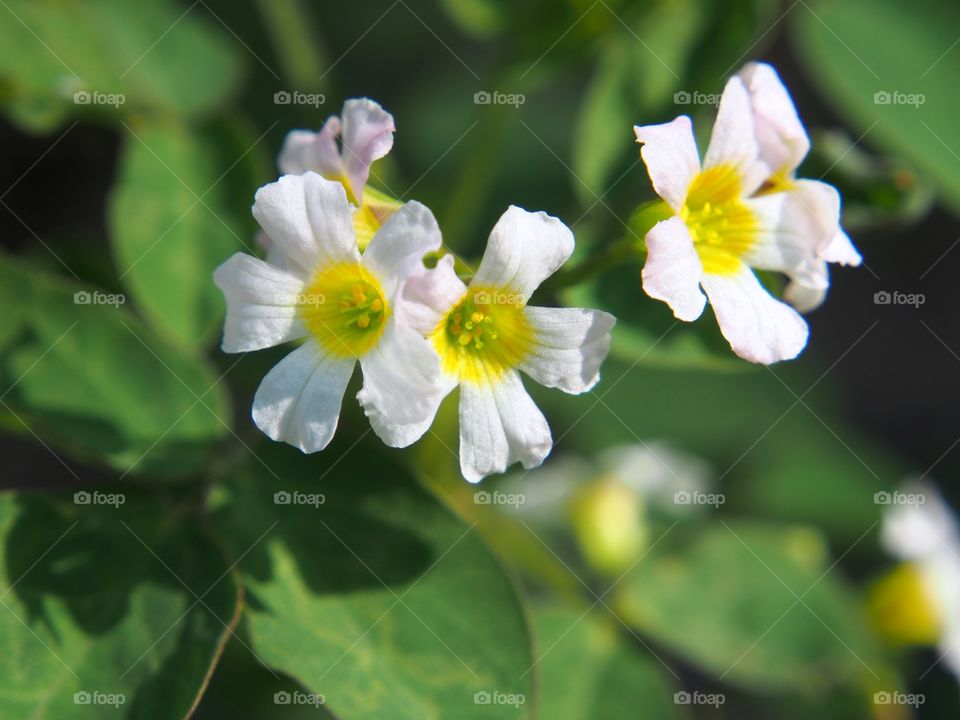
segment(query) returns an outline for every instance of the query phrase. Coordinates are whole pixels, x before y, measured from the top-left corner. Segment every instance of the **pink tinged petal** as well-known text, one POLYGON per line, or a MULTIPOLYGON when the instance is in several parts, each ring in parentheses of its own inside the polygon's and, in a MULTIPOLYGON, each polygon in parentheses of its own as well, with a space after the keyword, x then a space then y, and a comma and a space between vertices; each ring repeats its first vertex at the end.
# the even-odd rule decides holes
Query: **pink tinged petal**
POLYGON ((589 391, 600 380, 600 366, 608 354, 611 340, 611 331, 616 321, 612 315, 601 311, 575 308, 555 308, 525 307, 525 314, 533 329, 537 340, 535 347, 518 368, 544 386, 558 388, 573 395, 589 391))
POLYGON ((749 63, 738 74, 749 92, 754 119, 755 129, 761 159, 773 173, 788 177, 792 175, 809 151, 810 141, 788 91, 773 67, 765 63, 749 63))
POLYGON ((679 212, 683 205, 689 186, 701 168, 699 156, 690 118, 686 116, 681 116, 668 123, 633 127, 638 142, 642 144, 641 154, 655 190, 675 211, 679 212))
POLYGON ((558 219, 543 212, 530 212, 516 206, 510 206, 493 228, 479 268, 473 282, 474 286, 490 286, 498 288, 508 288, 528 299, 539 285, 559 268, 572 254, 574 247, 574 238, 570 229, 558 219))
POLYGON ((316 343, 309 341, 282 359, 265 377, 255 395, 252 415, 257 426, 273 440, 286 442, 307 453, 323 450, 334 436, 345 391, 356 362, 354 358, 339 358, 325 354, 316 343))
POLYGON ((414 329, 422 335, 429 335, 467 291, 467 286, 459 279, 454 269, 454 256, 448 253, 442 257, 434 268, 429 269, 422 265, 416 267, 395 298, 394 312, 398 322, 414 329))
POLYGON ((378 345, 360 359, 364 380, 363 387, 357 397, 371 423, 373 429, 383 442, 392 447, 406 447, 419 439, 431 425, 442 400, 455 386, 456 380, 441 375, 439 357, 429 342, 414 330, 392 321, 378 345))
POLYGON ((705 169, 718 166, 732 166, 736 168, 741 179, 743 197, 750 196, 772 174, 772 170, 759 160, 757 138, 756 140, 750 97, 742 81, 737 76, 729 79, 722 94, 717 116, 712 132, 709 146, 705 155, 703 165, 705 169))
POLYGON ((364 98, 347 100, 344 105, 342 113, 343 131, 343 164, 344 172, 355 198, 361 198, 368 179, 372 163, 388 154, 392 147, 395 128, 393 117, 374 101, 364 98))
POLYGON ((678 319, 689 322, 697 319, 702 313, 707 300, 700 288, 703 268, 689 232, 680 217, 672 217, 655 225, 646 236, 648 254, 642 273, 643 290, 652 298, 666 302, 671 308, 678 319))
POLYGON ((271 347, 305 336, 306 331, 296 314, 297 295, 302 292, 304 284, 301 279, 290 273, 251 256, 238 252, 218 267, 213 274, 215 284, 223 291, 227 305, 222 348, 225 353, 245 352, 271 347))
POLYGON ((518 374, 512 370, 494 385, 461 384, 460 389, 460 467, 464 478, 474 483, 491 474, 504 472, 509 465, 518 461, 527 469, 539 466, 552 449, 552 437, 545 418, 525 390, 518 374))
POLYGON ((860 264, 862 258, 840 226, 841 202, 839 192, 831 185, 820 181, 800 179, 793 182, 789 194, 797 199, 811 214, 813 226, 817 232, 818 248, 818 255, 826 261, 855 266, 860 264))
POLYGON ((826 261, 818 260, 803 266, 790 274, 790 281, 784 292, 784 300, 788 302, 801 313, 808 313, 820 306, 825 299, 829 286, 829 272, 826 261))
POLYGON ((411 200, 390 216, 377 232, 362 256, 362 264, 379 278, 388 297, 392 298, 402 284, 418 267, 422 267, 422 259, 425 254, 438 250, 442 243, 441 233, 432 213, 426 206, 411 200))
POLYGON ((351 211, 342 184, 327 180, 312 172, 301 175, 285 175, 278 180, 259 189, 256 194, 252 213, 263 229, 278 247, 299 266, 313 270, 322 265, 360 260, 354 234, 351 211))
POLYGON ((795 310, 771 296, 762 286, 750 269, 744 265, 737 274, 729 275, 705 275, 701 281, 716 315, 720 329, 736 354, 745 359, 757 363, 768 364, 795 358, 805 347, 808 336, 808 325, 795 310))

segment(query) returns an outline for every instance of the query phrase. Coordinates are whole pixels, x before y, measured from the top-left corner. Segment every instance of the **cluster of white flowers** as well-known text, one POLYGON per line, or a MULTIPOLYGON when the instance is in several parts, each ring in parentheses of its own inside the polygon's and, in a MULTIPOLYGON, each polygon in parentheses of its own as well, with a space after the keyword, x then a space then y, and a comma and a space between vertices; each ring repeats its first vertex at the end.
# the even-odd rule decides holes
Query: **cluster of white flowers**
MULTIPOLYGON (((519 379, 521 371, 541 384, 577 395, 593 388, 609 348, 615 318, 599 310, 528 307, 530 295, 572 255, 573 232, 557 218, 511 206, 494 226, 477 273, 466 284, 455 272, 453 255, 445 254, 429 269, 423 258, 442 249, 441 233, 431 210, 416 201, 402 203, 367 186, 371 164, 391 151, 395 129, 393 117, 370 99, 347 100, 341 117, 330 117, 319 132, 293 131, 288 135, 279 159, 282 178, 258 190, 252 212, 261 226, 267 260, 236 253, 213 276, 228 301, 222 350, 241 353, 293 341, 305 341, 266 375, 254 398, 253 419, 268 436, 312 453, 326 448, 334 435, 345 390, 358 360, 364 377, 358 399, 378 436, 389 446, 405 448, 428 430, 444 397, 459 385, 460 463, 463 476, 473 483, 518 461, 527 469, 541 464, 552 448, 551 429, 519 379)), ((724 334, 739 356, 765 364, 796 356, 806 343, 807 326, 798 313, 766 292, 750 268, 782 271, 791 279, 785 297, 802 311, 817 306, 827 291, 827 262, 857 263, 861 259, 840 227, 838 192, 824 183, 795 179, 794 172, 810 145, 786 90, 770 66, 751 65, 726 85, 707 157, 701 166, 688 117, 635 129, 655 189, 669 207, 671 216, 650 229, 642 284, 648 295, 668 302, 678 318, 694 321, 703 311, 706 291, 724 334)))

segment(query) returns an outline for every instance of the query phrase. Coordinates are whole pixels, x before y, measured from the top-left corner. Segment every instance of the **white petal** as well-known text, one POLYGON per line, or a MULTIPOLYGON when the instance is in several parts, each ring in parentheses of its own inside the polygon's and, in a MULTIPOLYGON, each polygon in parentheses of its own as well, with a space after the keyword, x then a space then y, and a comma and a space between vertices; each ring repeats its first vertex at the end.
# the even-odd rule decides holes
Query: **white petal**
POLYGON ((715 124, 712 131, 710 143, 704 158, 703 167, 708 168, 723 165, 730 165, 736 168, 741 178, 743 196, 750 196, 772 172, 759 160, 757 140, 755 136, 753 118, 749 95, 742 81, 737 77, 733 77, 728 80, 722 95, 715 124))
POLYGON ((410 201, 393 213, 377 232, 362 256, 362 264, 379 278, 388 297, 393 297, 402 282, 423 264, 422 259, 425 254, 439 249, 442 243, 440 231, 434 216, 427 207, 415 201, 410 201))
POLYGON ((364 380, 363 387, 357 397, 371 423, 373 429, 383 442, 392 447, 406 447, 420 438, 431 425, 441 401, 455 386, 457 380, 441 375, 439 357, 429 342, 413 329, 391 322, 377 346, 360 359, 364 380))
POLYGON ((702 264, 696 251, 690 234, 682 220, 677 216, 660 222, 649 231, 646 237, 648 254, 642 273, 643 290, 651 297, 666 302, 671 308, 677 318, 688 322, 697 319, 702 313, 707 300, 699 286, 703 271, 702 264))
POLYGON ((763 287, 748 267, 744 265, 736 275, 704 275, 701 281, 716 315, 722 333, 738 356, 753 362, 768 364, 796 357, 806 345, 808 334, 807 324, 795 310, 771 296, 763 287))
POLYGON ((215 284, 223 291, 227 305, 222 348, 225 353, 246 352, 270 347, 305 336, 306 331, 296 314, 297 295, 303 291, 303 282, 294 275, 250 255, 236 253, 216 269, 213 276, 215 284))
POLYGON ((790 273, 801 266, 818 261, 818 251, 823 235, 823 224, 806 201, 793 192, 778 192, 749 199, 744 201, 756 218, 759 226, 758 235, 753 245, 743 257, 744 262, 755 268, 790 273))
POLYGON ((481 386, 466 383, 460 385, 460 465, 463 476, 470 482, 477 482, 487 475, 503 472, 513 462, 520 461, 526 469, 540 465, 552 449, 552 437, 545 418, 525 390, 518 374, 511 370, 495 385, 481 386))
POLYGON ((855 266, 860 264, 862 258, 840 226, 841 200, 838 191, 831 185, 820 181, 800 179, 793 182, 789 194, 806 208, 813 218, 814 228, 818 235, 818 255, 826 261, 855 266))
POLYGON ((789 93, 773 67, 765 63, 749 63, 738 74, 749 91, 760 158, 774 174, 792 175, 809 151, 810 141, 789 93))
POLYGON ((285 175, 278 180, 259 189, 256 193, 253 214, 265 232, 291 259, 304 268, 314 269, 320 266, 345 261, 355 261, 359 259, 353 227, 351 210, 341 183, 326 180, 312 171, 302 175, 285 175))
POLYGON ((701 168, 699 156, 690 118, 686 116, 680 116, 669 123, 634 127, 637 142, 642 143, 641 154, 655 190, 674 210, 679 211, 683 205, 690 184, 701 168))
POLYGON ((827 263, 822 260, 818 260, 803 266, 790 274, 790 281, 784 292, 784 300, 788 302, 801 313, 808 313, 820 306, 825 299, 829 285, 829 274, 827 263))
POLYGON ((530 355, 525 358, 518 368, 546 387, 555 387, 572 394, 578 394, 588 391, 599 381, 599 369, 609 350, 611 339, 611 330, 616 321, 612 315, 601 311, 575 308, 544 308, 527 306, 524 311, 536 334, 537 342, 530 355))
POLYGON ((393 117, 374 101, 364 98, 347 100, 344 105, 342 113, 343 131, 343 160, 344 174, 349 182, 355 198, 361 198, 370 173, 370 167, 374 161, 385 156, 392 148, 395 129, 393 117))
POLYGON ((333 115, 327 120, 319 133, 302 130, 292 130, 286 137, 278 161, 278 166, 282 174, 302 174, 309 171, 315 172, 331 179, 339 177, 342 173, 340 157, 336 142, 340 129, 339 119, 333 115))
POLYGON ((862 262, 862 257, 853 244, 851 240, 841 228, 837 232, 833 237, 821 250, 821 256, 826 262, 836 263, 847 266, 859 266, 862 262))
POLYGON ((355 359, 334 357, 324 353, 316 343, 309 341, 280 361, 264 378, 255 395, 252 415, 257 426, 273 440, 286 442, 307 453, 323 450, 332 439, 336 429, 344 393, 353 371, 355 359))
POLYGON ((416 267, 395 298, 394 313, 398 322, 414 329, 425 336, 430 334, 453 307, 466 293, 467 287, 456 274, 454 267, 454 256, 448 253, 438 260, 436 267, 429 269, 422 265, 416 267))
POLYGON ((543 212, 529 212, 516 206, 510 206, 493 228, 479 268, 473 281, 476 286, 488 285, 499 288, 508 288, 528 299, 541 282, 555 272, 572 254, 574 247, 574 238, 570 229, 560 220, 543 212))

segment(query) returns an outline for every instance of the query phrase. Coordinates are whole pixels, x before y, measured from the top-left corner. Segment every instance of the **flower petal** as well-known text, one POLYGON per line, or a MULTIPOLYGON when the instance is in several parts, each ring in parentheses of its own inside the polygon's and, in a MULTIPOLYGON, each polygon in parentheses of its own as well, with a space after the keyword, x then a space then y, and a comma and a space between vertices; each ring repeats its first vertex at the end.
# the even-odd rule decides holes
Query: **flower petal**
POLYGON ((643 290, 651 297, 666 302, 671 308, 677 318, 689 322, 695 320, 702 314, 707 299, 699 287, 703 268, 689 232, 682 220, 677 216, 657 223, 648 233, 646 239, 648 254, 642 273, 643 290))
POLYGON ((256 194, 252 213, 272 241, 295 262, 302 267, 311 269, 338 262, 359 260, 353 228, 351 211, 343 188, 340 183, 327 180, 312 171, 302 175, 285 175, 275 182, 260 188, 256 194))
POLYGON ((527 306, 524 312, 535 332, 537 343, 530 355, 525 358, 519 368, 544 386, 558 388, 573 395, 589 391, 599 380, 599 369, 609 350, 611 339, 611 330, 616 321, 612 315, 601 311, 576 308, 544 308, 527 306))
POLYGON ((778 192, 744 200, 757 220, 758 230, 756 239, 742 259, 752 268, 790 273, 796 269, 818 260, 818 250, 823 237, 823 224, 806 201, 792 192, 778 192))
POLYGON ((701 168, 699 156, 690 118, 686 116, 680 116, 669 123, 634 127, 635 134, 638 142, 642 144, 641 154, 655 190, 675 211, 679 211, 683 205, 690 184, 701 168))
POLYGON ((498 221, 491 232, 480 266, 473 281, 474 285, 508 288, 528 299, 541 282, 555 272, 572 254, 574 247, 574 238, 570 229, 560 220, 543 212, 530 212, 516 206, 511 205, 498 221))
POLYGON ((257 426, 273 440, 286 442, 307 453, 323 450, 333 438, 337 425, 343 397, 355 363, 355 358, 342 358, 325 355, 316 343, 309 341, 280 361, 263 379, 254 398, 252 415, 257 426))
POLYGON ((808 313, 820 306, 825 299, 829 285, 829 273, 827 263, 820 260, 803 265, 800 269, 790 273, 790 281, 784 292, 784 299, 801 313, 808 313))
POLYGON ((418 266, 409 277, 395 299, 394 312, 398 322, 414 329, 424 336, 428 335, 434 330, 449 311, 466 293, 467 287, 456 274, 454 267, 454 256, 448 253, 439 259, 435 268, 429 269, 422 265, 418 266))
POLYGON ((319 133, 303 130, 293 130, 287 134, 277 163, 281 174, 302 174, 309 171, 315 172, 331 179, 339 178, 342 174, 341 160, 336 140, 340 132, 340 120, 335 116, 330 116, 319 133))
POLYGON ((713 128, 709 146, 705 155, 703 165, 705 169, 718 166, 731 166, 736 168, 741 179, 742 196, 749 196, 772 174, 769 168, 759 160, 757 140, 755 134, 750 97, 742 81, 737 77, 732 77, 728 81, 721 97, 716 121, 713 128))
POLYGON ((773 67, 765 63, 749 63, 738 74, 749 92, 760 158, 773 173, 785 177, 791 176, 808 153, 810 146, 810 141, 788 91, 773 67))
POLYGON ((738 356, 753 362, 768 364, 796 357, 806 345, 808 334, 807 324, 795 310, 771 296, 763 287, 748 267, 744 264, 738 273, 731 275, 704 275, 701 282, 714 310, 722 333, 738 356))
POLYGON ((439 249, 442 243, 441 233, 432 212, 419 202, 410 201, 397 210, 380 228, 363 254, 362 263, 369 270, 378 276, 388 297, 393 297, 402 282, 414 272, 418 266, 423 267, 422 259, 425 254, 439 249))
POLYGON ((385 156, 393 148, 394 118, 377 103, 368 98, 346 100, 342 111, 343 133, 343 169, 355 198, 362 198, 364 188, 369 177, 370 167, 374 161, 385 156))
POLYGON ((487 385, 461 384, 459 409, 460 425, 460 467, 464 478, 474 483, 491 474, 503 472, 513 462, 520 461, 526 469, 540 465, 552 449, 552 437, 545 418, 525 390, 518 374, 511 370, 497 384, 487 385))
POLYGON ((814 228, 818 235, 818 255, 826 261, 855 266, 860 264, 862 259, 847 235, 843 231, 840 225, 841 201, 839 193, 832 185, 820 181, 800 179, 792 182, 789 194, 804 206, 813 218, 814 228))
POLYGON ((456 385, 455 379, 441 375, 438 355, 429 342, 414 330, 392 321, 377 346, 360 359, 364 380, 363 387, 357 397, 371 423, 373 430, 390 447, 406 447, 420 438, 431 425, 441 401, 456 385))
POLYGON ((237 252, 215 270, 213 276, 215 284, 223 291, 227 305, 222 348, 224 352, 233 353, 263 349, 305 336, 306 330, 298 318, 296 308, 296 296, 303 291, 304 282, 294 275, 255 257, 237 252))

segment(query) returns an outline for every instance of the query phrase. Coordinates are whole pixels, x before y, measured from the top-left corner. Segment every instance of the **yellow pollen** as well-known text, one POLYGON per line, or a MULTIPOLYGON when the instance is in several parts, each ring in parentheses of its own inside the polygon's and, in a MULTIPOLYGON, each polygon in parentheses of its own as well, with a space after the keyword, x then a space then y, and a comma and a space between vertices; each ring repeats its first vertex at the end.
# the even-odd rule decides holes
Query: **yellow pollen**
POLYGON ((360 357, 373 348, 381 336, 390 313, 390 308, 383 296, 383 292, 378 279, 358 262, 344 262, 320 268, 302 294, 303 301, 298 307, 298 313, 309 332, 326 351, 338 357, 360 357))
POLYGON ((519 294, 506 288, 471 287, 464 296, 439 324, 430 337, 440 356, 444 371, 457 376, 462 383, 485 384, 495 382, 510 370, 520 365, 535 345, 536 335, 525 314, 524 305, 519 294))
POLYGON ((705 169, 696 176, 690 186, 680 216, 689 230, 706 273, 724 275, 736 274, 742 266, 742 258, 755 244, 759 228, 756 216, 742 200, 742 189, 739 171, 733 165, 720 165, 705 169))

